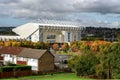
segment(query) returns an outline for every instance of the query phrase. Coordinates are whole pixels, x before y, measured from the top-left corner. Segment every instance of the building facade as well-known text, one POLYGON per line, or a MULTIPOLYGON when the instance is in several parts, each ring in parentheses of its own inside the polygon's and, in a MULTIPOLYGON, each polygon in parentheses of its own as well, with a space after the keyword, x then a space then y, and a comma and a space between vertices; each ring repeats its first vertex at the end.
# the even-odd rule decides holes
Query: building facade
POLYGON ((4 63, 2 64, 7 65, 8 63, 19 64, 23 65, 27 65, 31 66, 33 72, 38 73, 53 71, 54 69, 54 55, 50 52, 46 50, 35 49, 27 48, 18 47, 14 47, 0 46, 0 63, 4 63))
POLYGON ((40 41, 53 43, 56 42, 58 43, 69 42, 81 40, 81 33, 84 28, 81 26, 77 24, 72 24, 65 22, 67 23, 63 22, 65 23, 61 22, 49 22, 48 20, 48 22, 28 23, 17 27, 12 30, 14 32, 17 34, 23 39, 32 40, 30 41, 36 42, 40 41))
POLYGON ((53 71, 54 69, 54 55, 53 54, 46 50, 32 49, 28 49, 26 48, 20 52, 17 56, 18 56, 17 59, 17 64, 22 64, 31 66, 33 71, 37 72, 35 73, 40 73, 44 72, 53 71))

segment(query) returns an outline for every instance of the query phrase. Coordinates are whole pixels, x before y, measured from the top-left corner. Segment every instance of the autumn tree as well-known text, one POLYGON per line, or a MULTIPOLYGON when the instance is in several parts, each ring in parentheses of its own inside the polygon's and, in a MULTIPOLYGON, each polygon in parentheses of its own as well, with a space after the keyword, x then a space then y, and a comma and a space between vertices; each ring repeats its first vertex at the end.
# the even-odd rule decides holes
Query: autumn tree
POLYGON ((69 49, 69 45, 66 43, 64 43, 61 48, 63 51, 67 52, 69 49))
POLYGON ((12 43, 12 47, 20 47, 20 42, 14 41, 15 42, 10 42, 12 43))
POLYGON ((12 42, 10 41, 5 41, 4 44, 6 46, 12 46, 12 42))
POLYGON ((100 78, 107 79, 105 78, 109 79, 113 78, 116 79, 120 79, 120 70, 119 72, 120 68, 120 64, 119 66, 120 62, 120 50, 119 52, 120 48, 120 43, 110 43, 112 44, 107 44, 103 45, 100 47, 100 51, 97 56, 98 56, 99 61, 100 59, 100 63, 96 68, 96 73, 100 78))
POLYGON ((4 46, 4 42, 2 41, 0 41, 0 46, 4 46))
POLYGON ((52 50, 58 51, 59 49, 59 45, 56 43, 54 43, 52 47, 54 49, 52 50))

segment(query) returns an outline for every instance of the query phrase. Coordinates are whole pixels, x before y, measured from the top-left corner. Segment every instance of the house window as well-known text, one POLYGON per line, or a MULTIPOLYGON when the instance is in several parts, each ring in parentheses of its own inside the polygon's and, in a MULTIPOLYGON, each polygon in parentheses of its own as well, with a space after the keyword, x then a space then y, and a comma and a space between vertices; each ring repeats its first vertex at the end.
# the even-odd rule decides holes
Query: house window
POLYGON ((47 35, 47 39, 56 39, 56 35, 47 35))
POLYGON ((26 58, 20 57, 18 57, 18 60, 22 61, 26 61, 26 58))
POLYGON ((5 53, 5 57, 10 57, 10 55, 6 54, 5 53))
POLYGON ((36 66, 32 66, 32 70, 37 70, 37 67, 36 66))
POLYGON ((68 32, 68 42, 70 42, 70 32, 68 32))
POLYGON ((12 55, 9 56, 12 57, 12 55))

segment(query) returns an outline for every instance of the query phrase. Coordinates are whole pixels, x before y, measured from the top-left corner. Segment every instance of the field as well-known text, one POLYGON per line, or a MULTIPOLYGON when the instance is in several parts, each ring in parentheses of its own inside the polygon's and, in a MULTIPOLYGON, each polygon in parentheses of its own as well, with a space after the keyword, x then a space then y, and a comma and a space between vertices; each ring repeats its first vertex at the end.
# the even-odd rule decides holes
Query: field
MULTIPOLYGON (((17 78, 5 79, 1 79, 4 80, 88 80, 88 78, 84 78, 78 77, 74 74, 76 73, 60 73, 59 74, 47 75, 43 75, 33 76, 23 77, 17 78)), ((90 79, 89 78, 89 80, 90 80, 90 79)))

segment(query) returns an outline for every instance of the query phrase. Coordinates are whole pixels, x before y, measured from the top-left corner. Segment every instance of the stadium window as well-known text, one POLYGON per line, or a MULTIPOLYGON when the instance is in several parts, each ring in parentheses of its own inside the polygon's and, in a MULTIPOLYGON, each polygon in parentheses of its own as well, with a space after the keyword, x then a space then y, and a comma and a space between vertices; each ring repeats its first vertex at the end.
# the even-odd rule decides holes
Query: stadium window
POLYGON ((68 32, 68 42, 70 42, 70 32, 68 32))
POLYGON ((56 35, 47 35, 47 39, 56 39, 56 35))

